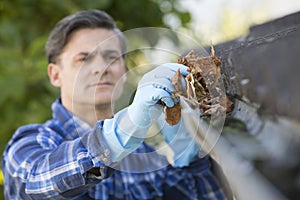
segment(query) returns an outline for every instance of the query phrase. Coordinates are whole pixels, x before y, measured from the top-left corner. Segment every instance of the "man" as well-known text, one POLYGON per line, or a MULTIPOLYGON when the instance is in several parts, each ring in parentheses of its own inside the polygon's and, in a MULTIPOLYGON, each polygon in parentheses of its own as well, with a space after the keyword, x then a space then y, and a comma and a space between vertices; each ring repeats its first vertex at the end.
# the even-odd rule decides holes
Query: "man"
POLYGON ((175 99, 171 96, 172 89, 171 78, 178 68, 186 75, 186 67, 178 64, 165 64, 158 67, 146 74, 139 83, 135 97, 131 105, 117 113, 113 113, 112 105, 122 92, 122 86, 125 80, 125 70, 124 55, 126 50, 124 38, 111 17, 104 12, 95 10, 76 13, 63 19, 55 26, 48 39, 46 47, 46 52, 48 60, 48 72, 51 84, 60 89, 60 97, 52 104, 53 118, 43 124, 33 124, 20 127, 16 132, 6 148, 3 157, 3 171, 5 179, 5 199, 12 199, 223 199, 223 194, 211 171, 208 157, 198 158, 199 149, 186 132, 184 125, 179 125, 171 127, 165 124, 162 115, 162 106, 157 102, 162 101, 167 107, 173 107, 175 99), (174 161, 174 166, 169 165, 164 157, 156 153, 152 147, 143 142, 148 129, 152 124, 157 122, 161 127, 161 131, 166 141, 175 152, 174 161), (178 132, 180 136, 173 137, 178 132))

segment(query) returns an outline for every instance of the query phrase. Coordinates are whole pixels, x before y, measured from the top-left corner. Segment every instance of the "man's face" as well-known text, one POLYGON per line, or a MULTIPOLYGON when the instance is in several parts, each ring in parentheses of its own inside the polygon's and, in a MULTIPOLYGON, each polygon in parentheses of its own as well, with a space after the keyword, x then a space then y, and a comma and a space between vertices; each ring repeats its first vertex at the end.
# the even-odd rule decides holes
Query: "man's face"
POLYGON ((57 65, 59 66, 59 85, 55 85, 61 88, 61 95, 63 103, 73 107, 75 104, 102 105, 106 105, 118 98, 122 91, 122 88, 118 81, 122 81, 124 84, 124 77, 122 77, 125 73, 125 65, 122 56, 120 43, 115 33, 111 30, 100 28, 95 29, 82 29, 75 32, 71 37, 68 43, 59 57, 59 61, 57 65), (117 83, 118 83, 119 87, 115 87, 117 83))

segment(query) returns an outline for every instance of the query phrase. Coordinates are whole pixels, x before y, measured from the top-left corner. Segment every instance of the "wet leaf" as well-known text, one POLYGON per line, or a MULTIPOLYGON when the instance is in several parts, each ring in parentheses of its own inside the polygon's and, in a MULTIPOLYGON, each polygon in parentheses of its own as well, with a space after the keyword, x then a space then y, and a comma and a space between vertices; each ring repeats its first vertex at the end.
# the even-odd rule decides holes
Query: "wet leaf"
POLYGON ((169 108, 169 107, 166 108, 165 113, 165 118, 168 124, 172 126, 177 124, 179 121, 181 117, 181 108, 180 103, 176 103, 173 107, 169 108))

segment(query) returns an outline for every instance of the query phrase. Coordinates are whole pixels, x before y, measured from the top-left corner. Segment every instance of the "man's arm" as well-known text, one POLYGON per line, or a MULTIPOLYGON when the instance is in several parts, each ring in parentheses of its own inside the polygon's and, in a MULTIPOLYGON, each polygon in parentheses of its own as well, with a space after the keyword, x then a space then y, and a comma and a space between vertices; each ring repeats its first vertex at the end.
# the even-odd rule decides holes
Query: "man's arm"
MULTIPOLYGON (((4 154, 3 161, 3 171, 6 183, 5 186, 8 191, 7 194, 14 194, 19 193, 19 197, 30 197, 34 199, 39 199, 54 198, 59 199, 78 196, 83 194, 87 189, 86 185, 95 185, 108 176, 108 171, 105 162, 111 160, 107 154, 107 148, 102 144, 94 145, 91 149, 97 149, 93 151, 98 153, 98 157, 94 157, 87 148, 85 142, 93 139, 93 137, 100 137, 96 129, 91 133, 85 135, 72 141, 66 141, 58 134, 48 129, 38 126, 30 126, 30 128, 26 127, 22 128, 17 131, 16 135, 10 143, 4 154), (94 172, 94 176, 89 173, 90 171, 94 172)), ((7 196, 8 200, 11 197, 7 196)))

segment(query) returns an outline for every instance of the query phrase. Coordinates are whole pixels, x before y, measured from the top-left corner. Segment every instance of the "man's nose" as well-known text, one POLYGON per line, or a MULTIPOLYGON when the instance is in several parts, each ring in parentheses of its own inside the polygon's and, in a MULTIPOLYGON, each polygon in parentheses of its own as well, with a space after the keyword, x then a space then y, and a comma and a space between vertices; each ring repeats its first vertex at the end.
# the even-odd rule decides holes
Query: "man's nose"
POLYGON ((107 63, 105 59, 104 59, 102 55, 97 55, 94 63, 93 64, 93 74, 98 74, 96 75, 106 73, 109 69, 109 63, 107 63))

